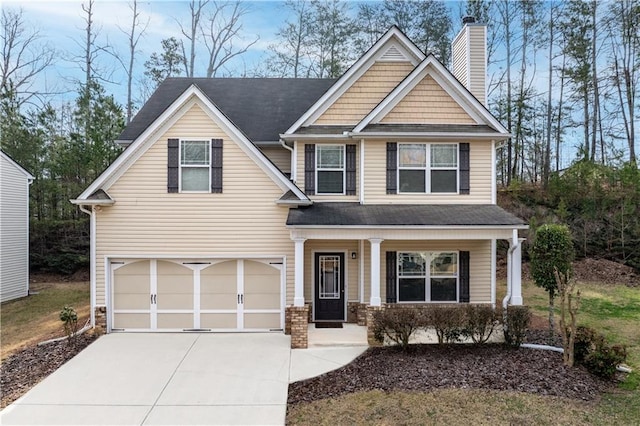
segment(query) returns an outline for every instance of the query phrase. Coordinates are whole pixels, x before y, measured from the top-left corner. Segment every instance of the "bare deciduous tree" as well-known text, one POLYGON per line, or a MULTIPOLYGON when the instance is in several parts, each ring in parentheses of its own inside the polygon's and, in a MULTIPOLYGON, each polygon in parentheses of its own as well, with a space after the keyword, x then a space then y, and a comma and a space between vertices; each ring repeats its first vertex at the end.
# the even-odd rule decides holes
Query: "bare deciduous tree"
POLYGON ((201 27, 201 21, 204 8, 209 4, 209 0, 191 0, 189 4, 190 14, 190 25, 187 27, 180 23, 179 24, 181 32, 188 41, 189 47, 189 55, 187 56, 186 50, 183 42, 181 42, 182 52, 182 56, 185 58, 184 63, 185 73, 187 77, 194 77, 194 72, 196 52, 196 45, 201 27))
POLYGON ((22 9, 14 10, 4 7, 2 11, 1 20, 2 31, 1 35, 2 49, 2 56, 0 64, 0 90, 2 94, 12 90, 18 97, 18 102, 22 103, 38 93, 31 91, 31 86, 38 75, 53 63, 56 54, 54 49, 46 43, 41 42, 43 37, 39 31, 28 29, 24 18, 22 9))

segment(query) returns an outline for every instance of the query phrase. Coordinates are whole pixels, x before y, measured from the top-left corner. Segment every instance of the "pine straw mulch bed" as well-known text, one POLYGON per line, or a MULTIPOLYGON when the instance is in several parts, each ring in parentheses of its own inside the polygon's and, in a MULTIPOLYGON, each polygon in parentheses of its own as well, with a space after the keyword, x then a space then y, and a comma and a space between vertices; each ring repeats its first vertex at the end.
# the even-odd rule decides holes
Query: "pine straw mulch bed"
POLYGON ((288 405, 336 397, 348 393, 371 390, 396 391, 427 391, 446 388, 468 388, 523 392, 547 396, 557 396, 587 401, 596 399, 604 392, 613 388, 614 384, 594 376, 581 367, 570 368, 563 366, 561 353, 531 349, 512 349, 496 343, 478 346, 461 344, 445 345, 413 345, 407 353, 396 347, 380 347, 370 348, 362 355, 346 366, 317 377, 289 384, 288 405))
POLYGON ((0 370, 0 408, 4 408, 13 402, 50 374, 76 355, 99 337, 89 332, 76 337, 74 342, 69 344, 66 340, 28 347, 10 356, 1 363, 0 370))

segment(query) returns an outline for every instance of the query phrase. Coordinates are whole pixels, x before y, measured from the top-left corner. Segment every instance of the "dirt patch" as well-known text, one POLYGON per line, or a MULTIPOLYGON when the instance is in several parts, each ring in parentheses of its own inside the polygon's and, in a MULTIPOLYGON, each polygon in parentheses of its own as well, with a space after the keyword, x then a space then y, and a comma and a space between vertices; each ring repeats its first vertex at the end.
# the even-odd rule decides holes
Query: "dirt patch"
MULTIPOLYGON (((596 282, 608 285, 625 285, 629 287, 640 287, 640 272, 632 267, 613 261, 605 259, 587 258, 573 262, 574 275, 578 282, 582 282, 589 283, 596 282)), ((496 274, 498 279, 506 279, 506 258, 499 258, 497 262, 497 270, 496 274)), ((523 279, 533 280, 530 273, 530 264, 527 262, 522 264, 522 275, 523 279)))
POLYGON ((395 347, 371 348, 349 365, 318 377, 290 384, 289 389, 288 404, 294 404, 330 398, 349 393, 376 389, 386 391, 428 391, 438 389, 482 389, 523 392, 547 396, 558 396, 581 400, 594 400, 603 392, 612 388, 613 384, 593 376, 581 367, 569 368, 562 365, 562 355, 555 352, 527 349, 512 350, 501 345, 487 345, 479 346, 455 344, 451 345, 415 345, 410 352, 403 352, 395 347))
POLYGON ((1 395, 0 408, 3 408, 10 404, 89 345, 98 337, 94 334, 87 333, 77 336, 74 344, 70 344, 65 340, 38 346, 36 345, 28 347, 10 356, 3 361, 0 367, 0 391, 1 395))

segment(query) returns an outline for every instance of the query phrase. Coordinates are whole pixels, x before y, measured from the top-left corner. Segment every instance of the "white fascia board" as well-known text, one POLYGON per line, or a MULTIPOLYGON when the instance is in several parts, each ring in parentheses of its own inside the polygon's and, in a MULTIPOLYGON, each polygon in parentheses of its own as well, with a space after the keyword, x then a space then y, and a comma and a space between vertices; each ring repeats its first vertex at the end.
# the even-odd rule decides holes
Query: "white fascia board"
POLYGON ((450 132, 389 132, 354 132, 349 135, 355 138, 355 137, 368 139, 387 138, 416 138, 438 140, 449 139, 453 140, 468 139, 505 140, 509 138, 511 134, 481 133, 462 133, 458 132, 454 133, 450 132))
POLYGON ((0 155, 4 158, 21 173, 29 180, 33 181, 36 178, 30 174, 30 173, 17 163, 10 157, 2 151, 0 151, 0 155))
POLYGON ((92 205, 96 206, 103 205, 111 205, 115 204, 115 200, 110 200, 88 199, 71 199, 69 200, 72 204, 77 205, 92 205))
POLYGON ((382 48, 395 37, 397 42, 396 46, 408 53, 413 59, 412 63, 414 66, 424 60, 425 54, 404 34, 397 27, 393 26, 359 59, 338 79, 330 89, 303 114, 285 133, 286 136, 293 133, 300 127, 314 121, 323 113, 358 79, 366 72, 375 61, 377 57, 382 55, 386 50, 382 48))
POLYGON ((520 225, 448 225, 450 226, 442 225, 386 225, 382 226, 368 225, 288 225, 287 223, 286 228, 293 229, 360 229, 383 230, 395 230, 399 229, 410 230, 493 230, 491 229, 500 230, 529 229, 529 225, 524 224, 520 225))
POLYGON ((302 200, 308 200, 304 193, 291 182, 265 158, 261 151, 242 134, 239 130, 202 92, 196 85, 191 85, 116 159, 76 200, 81 201, 85 200, 98 189, 106 190, 148 149, 155 140, 154 136, 168 130, 189 109, 198 102, 203 106, 205 111, 228 135, 234 139, 247 155, 255 161, 273 180, 282 190, 291 190, 302 200))
POLYGON ((284 134, 280 135, 283 140, 291 141, 295 140, 316 139, 349 139, 350 134, 343 134, 345 133, 339 134, 297 134, 284 134))
POLYGON ((449 72, 433 55, 430 55, 418 66, 364 118, 353 129, 354 134, 362 131, 367 125, 379 122, 426 76, 430 75, 478 124, 488 124, 504 135, 509 133, 495 117, 449 72))
POLYGON ((305 201, 299 200, 301 201, 295 200, 277 200, 274 202, 278 205, 287 206, 308 206, 313 204, 314 203, 310 200, 303 200, 305 201))

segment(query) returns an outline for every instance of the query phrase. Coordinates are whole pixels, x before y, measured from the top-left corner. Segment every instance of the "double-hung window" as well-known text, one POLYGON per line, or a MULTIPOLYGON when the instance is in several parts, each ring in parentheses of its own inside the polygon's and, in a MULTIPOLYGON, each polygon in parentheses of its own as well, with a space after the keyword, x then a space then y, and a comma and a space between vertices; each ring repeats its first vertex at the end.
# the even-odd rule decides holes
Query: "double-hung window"
POLYGON ((317 194, 345 194, 345 145, 317 145, 316 154, 316 172, 317 194))
POLYGON ((209 192, 211 187, 211 152, 210 141, 206 140, 180 140, 180 188, 181 192, 209 192))
POLYGON ((398 252, 398 284, 398 302, 457 302, 459 290, 458 257, 458 252, 398 252))
POLYGON ((400 143, 398 147, 398 187, 400 193, 458 193, 458 144, 400 143))

